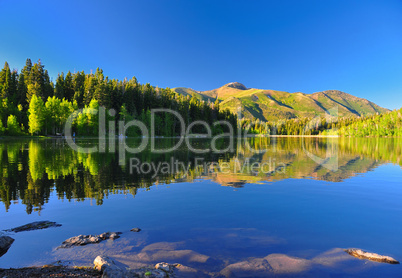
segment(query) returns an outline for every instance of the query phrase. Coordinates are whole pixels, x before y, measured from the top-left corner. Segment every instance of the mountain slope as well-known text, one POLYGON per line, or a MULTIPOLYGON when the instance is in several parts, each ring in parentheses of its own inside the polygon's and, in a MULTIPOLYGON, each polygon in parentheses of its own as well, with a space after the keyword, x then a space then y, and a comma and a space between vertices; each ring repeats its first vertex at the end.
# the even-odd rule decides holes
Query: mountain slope
POLYGON ((305 117, 313 117, 320 114, 336 106, 340 117, 349 116, 360 116, 386 112, 390 110, 381 107, 365 99, 356 97, 352 95, 336 90, 332 90, 308 94, 298 92, 294 93, 290 93, 282 91, 247 88, 243 84, 236 82, 232 82, 214 90, 202 91, 196 91, 192 89, 182 88, 173 88, 175 92, 185 95, 192 95, 200 99, 213 102, 218 98, 221 108, 236 112, 241 108, 244 117, 252 119, 259 119, 263 121, 267 121, 305 117))

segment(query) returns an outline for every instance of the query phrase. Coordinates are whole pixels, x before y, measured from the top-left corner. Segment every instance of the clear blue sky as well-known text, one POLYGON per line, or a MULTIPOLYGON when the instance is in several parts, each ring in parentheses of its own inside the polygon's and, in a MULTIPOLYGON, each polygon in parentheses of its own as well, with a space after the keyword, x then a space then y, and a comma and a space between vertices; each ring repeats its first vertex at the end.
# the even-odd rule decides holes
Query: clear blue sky
POLYGON ((204 1, 151 1, 12 1, 0 0, 0 62, 8 61, 11 67, 21 69, 29 56, 34 61, 40 58, 54 81, 59 72, 103 68, 105 74, 112 78, 137 77, 140 82, 165 87, 188 87, 198 90, 212 89, 233 81, 238 81, 249 87, 309 93, 331 89, 337 89, 373 101, 382 106, 392 109, 402 107, 402 1, 395 0, 361 1, 204 1))

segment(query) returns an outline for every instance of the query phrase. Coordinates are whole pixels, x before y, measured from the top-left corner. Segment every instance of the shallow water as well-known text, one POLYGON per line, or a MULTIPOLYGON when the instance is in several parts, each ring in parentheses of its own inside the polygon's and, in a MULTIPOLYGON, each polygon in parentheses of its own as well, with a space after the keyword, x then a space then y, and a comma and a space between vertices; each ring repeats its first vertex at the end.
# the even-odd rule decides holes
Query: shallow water
MULTIPOLYGON (((234 264, 245 261, 255 263, 260 258, 266 258, 276 274, 319 276, 333 275, 368 276, 402 276, 402 266, 383 264, 357 259, 346 254, 341 248, 354 247, 390 256, 402 261, 402 175, 401 166, 402 140, 389 138, 251 138, 243 142, 236 142, 233 151, 220 154, 193 154, 184 145, 170 154, 154 154, 148 149, 136 155, 127 152, 124 159, 116 152, 86 154, 75 152, 62 140, 41 140, 1 142, 0 231, 38 220, 47 220, 59 222, 63 227, 9 234, 16 239, 8 252, 0 258, 0 268, 48 264, 60 259, 74 265, 90 265, 97 255, 106 254, 133 268, 162 261, 181 264, 214 274, 226 269, 222 274, 229 275, 234 264), (81 234, 99 234, 108 231, 123 231, 122 237, 114 241, 108 240, 96 245, 90 245, 68 249, 55 249, 67 238, 81 234), (132 158, 151 164, 161 162, 168 168, 177 161, 190 169, 178 167, 170 170, 138 174, 135 170, 130 174, 130 162, 132 158), (143 230, 138 233, 129 232, 135 226, 143 230)), ((77 140, 77 144, 84 147, 99 146, 98 140, 77 140)), ((198 148, 210 146, 207 139, 193 139, 192 144, 198 148)), ((174 139, 159 139, 157 146, 170 146, 175 143, 174 139)), ((225 140, 219 143, 225 147, 229 142, 225 140)), ((127 144, 139 144, 135 139, 127 144)))

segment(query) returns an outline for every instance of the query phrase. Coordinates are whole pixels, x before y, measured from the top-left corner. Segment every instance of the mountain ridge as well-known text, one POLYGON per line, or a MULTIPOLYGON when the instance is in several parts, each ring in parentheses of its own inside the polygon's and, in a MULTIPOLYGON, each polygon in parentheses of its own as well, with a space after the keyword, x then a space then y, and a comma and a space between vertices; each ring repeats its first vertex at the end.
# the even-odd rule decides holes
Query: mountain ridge
POLYGON ((232 82, 215 89, 204 91, 197 91, 193 89, 181 87, 171 89, 179 94, 193 96, 200 100, 212 102, 218 101, 221 109, 227 109, 236 114, 240 106, 243 117, 253 120, 258 119, 262 121, 268 121, 306 117, 313 117, 324 113, 331 108, 338 107, 338 114, 340 117, 351 116, 365 116, 378 113, 382 113, 390 111, 366 99, 357 97, 347 93, 337 90, 328 90, 309 94, 298 92, 291 93, 283 91, 252 88, 248 88, 240 82, 232 82))

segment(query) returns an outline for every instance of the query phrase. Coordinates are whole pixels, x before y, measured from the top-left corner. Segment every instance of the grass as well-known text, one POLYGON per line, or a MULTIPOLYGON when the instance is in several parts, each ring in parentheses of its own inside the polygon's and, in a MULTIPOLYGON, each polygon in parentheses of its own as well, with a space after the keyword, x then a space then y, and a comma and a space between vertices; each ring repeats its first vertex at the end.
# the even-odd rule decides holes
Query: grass
POLYGON ((239 105, 244 109, 243 114, 246 118, 255 119, 259 119, 265 121, 274 121, 284 119, 308 117, 313 117, 317 115, 323 115, 325 111, 338 105, 338 112, 340 117, 367 115, 387 112, 388 110, 366 100, 346 93, 334 90, 320 92, 312 94, 305 94, 298 92, 294 93, 272 90, 265 90, 253 88, 243 90, 229 87, 225 85, 217 89, 206 91, 197 91, 187 88, 175 88, 175 92, 185 95, 195 95, 198 99, 209 100, 213 100, 217 97, 221 104, 221 109, 228 109, 233 113, 237 113, 239 105))

